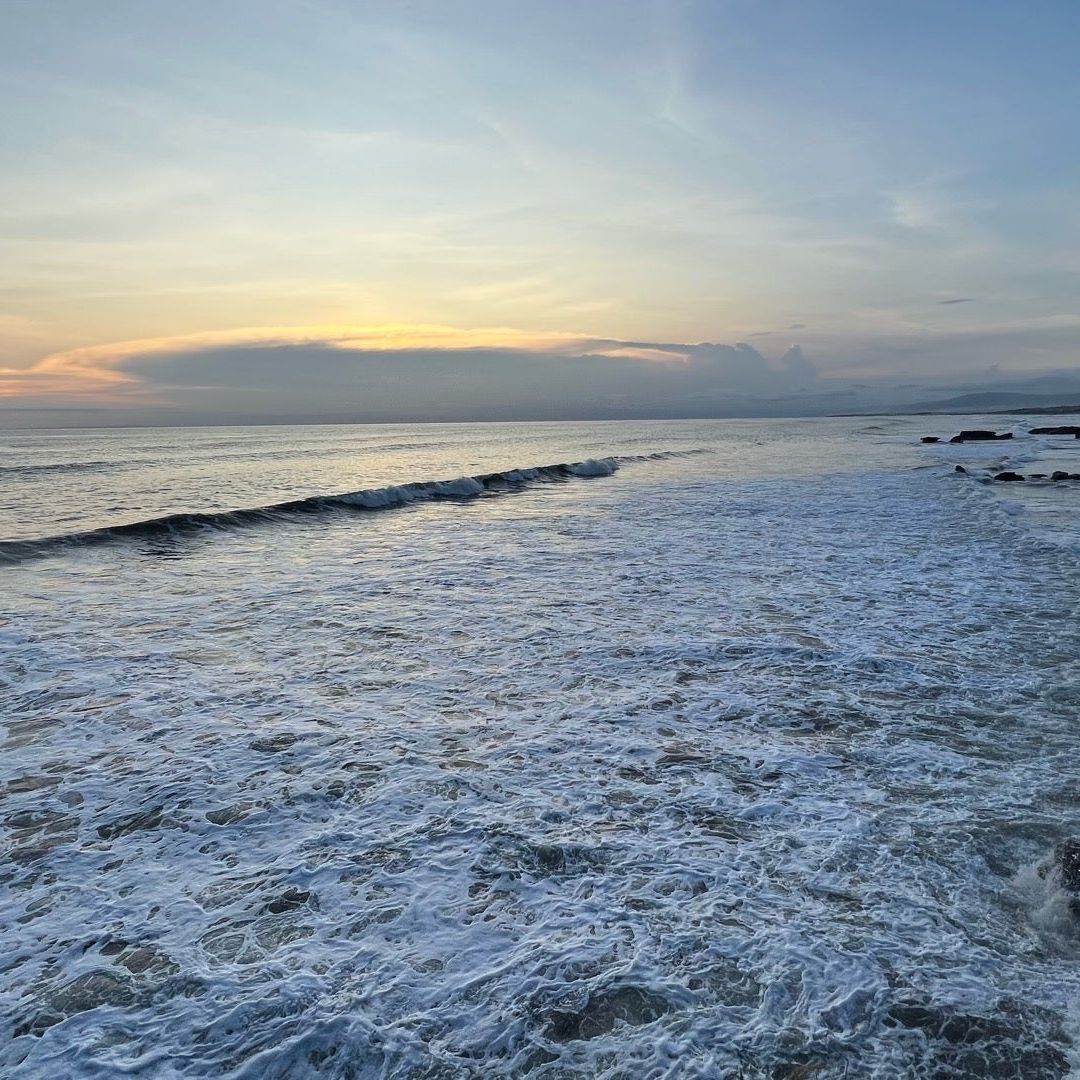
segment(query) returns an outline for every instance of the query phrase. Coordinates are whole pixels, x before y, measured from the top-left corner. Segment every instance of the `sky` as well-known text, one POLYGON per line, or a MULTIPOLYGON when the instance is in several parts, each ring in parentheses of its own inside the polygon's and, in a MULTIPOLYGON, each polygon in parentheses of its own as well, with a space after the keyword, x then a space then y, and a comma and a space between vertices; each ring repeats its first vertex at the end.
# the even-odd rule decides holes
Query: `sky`
POLYGON ((87 421, 386 420, 791 414, 909 403, 987 389, 1080 394, 1080 2, 1060 0, 391 0, 0 0, 0 423, 87 421))

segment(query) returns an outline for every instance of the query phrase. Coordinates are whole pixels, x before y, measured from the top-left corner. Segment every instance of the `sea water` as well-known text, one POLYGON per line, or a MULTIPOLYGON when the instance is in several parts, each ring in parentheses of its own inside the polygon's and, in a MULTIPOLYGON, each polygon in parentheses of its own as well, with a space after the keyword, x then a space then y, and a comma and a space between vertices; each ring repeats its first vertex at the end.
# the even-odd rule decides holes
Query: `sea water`
POLYGON ((0 433, 0 819, 7 843, 0 878, 0 1075, 16 1077, 445 1078, 463 1077, 1064 1078, 1079 1059, 1080 927, 1054 865, 1055 847, 1080 833, 1080 535, 1080 483, 986 483, 995 471, 1080 471, 1080 441, 1027 435, 1027 419, 922 417, 760 421, 41 431, 0 433), (1009 443, 920 446, 918 436, 998 423, 1018 432, 1009 443))

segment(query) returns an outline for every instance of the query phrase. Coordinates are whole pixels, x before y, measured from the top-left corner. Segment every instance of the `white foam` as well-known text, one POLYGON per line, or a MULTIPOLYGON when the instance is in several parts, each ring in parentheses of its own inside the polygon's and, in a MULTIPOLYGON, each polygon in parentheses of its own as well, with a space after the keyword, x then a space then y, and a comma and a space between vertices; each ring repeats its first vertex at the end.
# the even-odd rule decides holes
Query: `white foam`
POLYGON ((612 457, 601 459, 589 459, 568 465, 568 471, 575 475, 584 477, 612 475, 618 467, 616 462, 612 457))
POLYGON ((1067 551, 1038 547, 984 488, 929 471, 868 469, 861 440, 840 451, 810 444, 644 462, 614 483, 536 483, 514 498, 435 505, 416 488, 404 513, 298 518, 293 528, 218 534, 202 543, 96 550, 62 564, 27 564, 6 577, 0 771, 11 850, 2 912, 0 1010, 8 1026, 0 1069, 21 1077, 155 1075, 246 1077, 625 1076, 851 1075, 898 1079, 962 1066, 983 1017, 988 1060, 1029 1080, 1053 1076, 1080 979, 1074 961, 1047 946, 1038 905, 1024 901, 1020 868, 1043 863, 1074 821, 1078 567, 1067 551), (799 471, 816 453, 821 476, 799 471))

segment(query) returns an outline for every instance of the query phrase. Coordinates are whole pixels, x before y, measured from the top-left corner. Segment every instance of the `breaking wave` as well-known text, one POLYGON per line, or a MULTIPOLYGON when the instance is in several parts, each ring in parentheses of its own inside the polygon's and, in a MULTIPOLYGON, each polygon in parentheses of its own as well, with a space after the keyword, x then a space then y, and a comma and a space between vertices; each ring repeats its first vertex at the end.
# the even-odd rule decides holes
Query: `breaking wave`
POLYGON ((624 461, 656 459, 673 455, 664 453, 627 459, 611 457, 501 471, 440 481, 422 481, 284 501, 259 507, 222 511, 179 513, 89 530, 58 534, 30 540, 0 541, 0 565, 46 555, 64 547, 110 543, 126 540, 179 535, 207 530, 227 530, 278 522, 295 515, 323 513, 338 510, 381 510, 402 507, 418 501, 457 501, 510 492, 537 484, 564 481, 575 478, 611 477, 624 461))

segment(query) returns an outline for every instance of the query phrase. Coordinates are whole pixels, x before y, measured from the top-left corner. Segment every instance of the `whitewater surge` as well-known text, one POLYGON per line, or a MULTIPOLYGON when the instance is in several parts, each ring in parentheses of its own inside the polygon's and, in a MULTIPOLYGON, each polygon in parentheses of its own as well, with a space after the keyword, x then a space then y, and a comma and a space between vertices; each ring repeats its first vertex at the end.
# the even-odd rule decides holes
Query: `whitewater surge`
POLYGON ((0 626, 3 818, 10 848, 3 875, 0 1073, 33 1079, 128 1075, 247 1078, 666 1077, 1065 1080, 1077 1060, 1080 941, 1052 861, 1056 846, 1079 832, 1075 727, 1080 595, 1075 549, 1045 542, 988 487, 952 473, 953 459, 912 446, 918 425, 854 436, 856 422, 824 428, 747 424, 718 436, 689 424, 680 444, 712 454, 651 457, 644 440, 679 431, 642 425, 610 446, 599 476, 636 454, 614 483, 483 482, 478 471, 445 498, 412 500, 410 514, 296 514, 294 527, 223 529, 211 543, 92 545, 9 567, 0 626))

